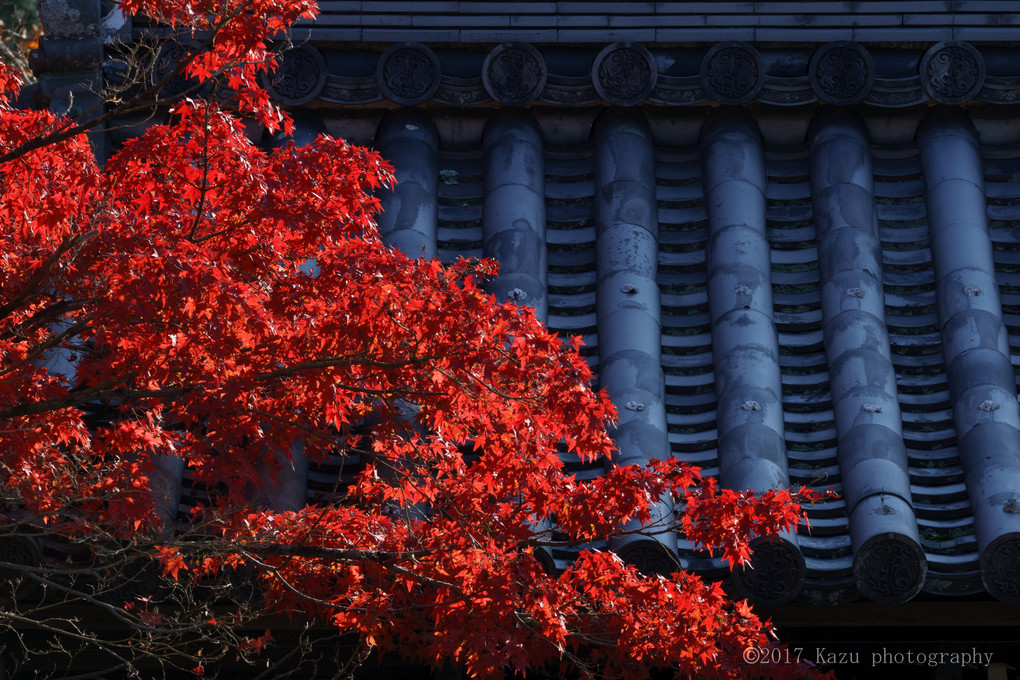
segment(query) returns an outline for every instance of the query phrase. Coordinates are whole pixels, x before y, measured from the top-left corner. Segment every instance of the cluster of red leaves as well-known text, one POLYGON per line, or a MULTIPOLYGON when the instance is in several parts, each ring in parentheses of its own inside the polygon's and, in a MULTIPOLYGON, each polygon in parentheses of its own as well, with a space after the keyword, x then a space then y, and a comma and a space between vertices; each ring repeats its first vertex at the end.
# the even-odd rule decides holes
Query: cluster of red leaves
MULTIPOLYGON (((16 156, 0 166, 0 449, 5 484, 27 513, 86 542, 90 535, 127 538, 167 531, 149 485, 159 458, 182 458, 196 482, 225 491, 193 514, 204 528, 201 541, 165 539, 154 555, 170 578, 203 577, 229 567, 255 568, 271 610, 307 612, 376 646, 439 665, 452 659, 480 678, 560 663, 638 679, 660 668, 698 677, 753 677, 764 671, 740 663, 744 647, 769 645, 768 627, 743 604, 689 574, 644 576, 608 552, 586 552, 562 574, 547 574, 533 554, 534 527, 548 519, 576 545, 618 534, 627 523, 649 521, 661 497, 672 495, 686 508, 678 526, 697 542, 720 549, 733 565, 747 559, 749 537, 786 530, 799 519, 799 506, 782 491, 756 498, 722 491, 675 460, 617 468, 594 482, 580 483, 563 470, 561 445, 590 461, 614 453, 606 430, 614 411, 605 395, 590 390, 591 373, 575 345, 550 334, 529 309, 496 302, 479 284, 496 270, 492 263, 416 261, 382 246, 374 225, 375 192, 393 181, 388 166, 376 153, 324 136, 309 146, 264 152, 249 142, 237 117, 212 103, 181 101, 169 121, 128 142, 100 170, 83 135, 21 153, 17 149, 63 123, 50 113, 16 111, 6 99, 16 83, 0 69, 0 152, 16 156), (372 422, 370 462, 342 500, 285 512, 250 507, 293 455, 296 440, 310 460, 323 460, 345 446, 350 425, 372 422), (119 412, 113 424, 87 425, 86 410, 98 403, 119 412)), ((230 64, 247 111, 266 105, 253 80, 266 56, 264 38, 312 10, 312 3, 271 0, 123 0, 122 8, 215 36, 206 55, 188 67, 199 80, 230 64)), ((792 665, 771 674, 811 673, 792 665)))
MULTIPOLYGON (((585 552, 560 575, 546 574, 525 542, 515 540, 528 532, 522 522, 507 526, 506 513, 495 511, 485 518, 479 507, 470 519, 447 517, 448 507, 441 504, 427 521, 405 521, 348 507, 310 507, 293 513, 249 512, 242 522, 232 522, 222 549, 229 552, 190 561, 195 575, 214 574, 224 566, 256 566, 274 608, 303 611, 333 623, 342 631, 359 631, 368 644, 428 663, 453 658, 476 677, 500 677, 507 668, 521 671, 552 666, 597 669, 608 677, 645 678, 655 669, 671 669, 678 677, 721 678, 752 677, 814 677, 814 669, 792 665, 768 668, 743 664, 742 652, 749 647, 773 647, 766 624, 752 613, 746 602, 733 602, 718 586, 681 571, 668 576, 646 576, 608 552, 585 552)), ((171 574, 188 567, 180 546, 164 554, 164 568, 171 574)), ((589 506, 579 512, 596 514, 589 506)))
POLYGON ((271 40, 285 38, 287 28, 300 19, 312 19, 317 13, 317 0, 119 0, 120 10, 127 14, 140 14, 176 30, 177 38, 197 47, 185 62, 184 75, 199 83, 215 77, 232 91, 234 101, 240 112, 273 129, 284 127, 289 133, 291 121, 270 103, 267 93, 258 83, 258 77, 272 62, 271 40))

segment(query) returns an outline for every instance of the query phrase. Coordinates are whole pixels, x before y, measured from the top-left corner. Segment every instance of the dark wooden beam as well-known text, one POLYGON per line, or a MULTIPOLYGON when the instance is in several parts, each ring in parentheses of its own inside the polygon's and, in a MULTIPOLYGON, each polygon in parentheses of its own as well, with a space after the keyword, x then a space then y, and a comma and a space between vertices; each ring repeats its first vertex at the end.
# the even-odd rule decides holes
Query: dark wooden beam
POLYGON ((776 627, 830 627, 836 625, 843 627, 991 627, 1020 626, 1020 608, 1006 603, 988 600, 969 600, 965 601, 917 601, 894 605, 881 605, 869 602, 855 602, 829 607, 800 604, 791 604, 773 608, 760 608, 756 610, 759 615, 770 618, 776 627))

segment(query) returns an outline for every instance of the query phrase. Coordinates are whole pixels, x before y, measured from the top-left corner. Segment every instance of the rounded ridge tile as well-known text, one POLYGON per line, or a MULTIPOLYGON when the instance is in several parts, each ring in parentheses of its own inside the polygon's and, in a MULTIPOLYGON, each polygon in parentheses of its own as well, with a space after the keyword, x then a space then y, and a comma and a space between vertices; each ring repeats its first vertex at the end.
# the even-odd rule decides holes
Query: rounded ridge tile
POLYGON ((876 73, 873 59, 868 51, 860 44, 850 41, 836 41, 822 46, 812 56, 809 67, 809 78, 813 90, 821 100, 834 105, 843 106, 855 104, 863 100, 871 90, 874 84, 876 73))
POLYGON ((726 41, 713 46, 706 54, 701 65, 700 76, 703 87, 710 97, 721 104, 728 105, 741 105, 755 98, 762 90, 765 80, 765 63, 760 53, 753 47, 745 42, 733 41, 726 41))
POLYGON ((316 48, 306 43, 279 52, 276 57, 276 68, 262 74, 261 79, 263 85, 275 101, 288 106, 299 106, 309 103, 318 97, 325 86, 327 78, 327 68, 324 58, 316 48))
POLYGON ((545 88, 548 72, 545 60, 540 51, 530 44, 515 42, 508 42, 493 48, 485 58, 482 71, 482 78, 485 89, 494 100, 506 106, 524 106, 537 99, 545 88))
POLYGON ((651 94, 656 84, 658 73, 655 59, 647 49, 635 43, 621 42, 612 44, 603 49, 594 59, 592 69, 592 81, 598 95, 609 104, 626 107, 641 103, 651 94))
MULTIPOLYGON (((860 592, 871 601, 882 604, 900 604, 908 601, 918 594, 924 586, 927 568, 924 552, 912 538, 895 533, 887 533, 873 536, 863 543, 855 554, 853 568, 855 581, 860 592)), ((876 513, 889 506, 882 505, 876 513)))
POLYGON ((756 538, 751 543, 753 552, 748 567, 737 568, 733 572, 733 581, 738 594, 761 606, 776 606, 787 603, 795 598, 804 585, 806 574, 805 558, 798 547, 785 539, 777 538, 756 538))
POLYGON ((408 106, 418 105, 427 101, 435 94, 440 84, 441 66, 438 58, 431 49, 420 43, 408 42, 393 45, 382 54, 378 61, 376 72, 379 87, 382 94, 395 103, 408 106))
POLYGON ((939 43, 930 48, 921 60, 920 73, 922 88, 929 97, 942 104, 955 105, 964 103, 975 97, 985 82, 985 65, 981 53, 969 43, 961 41, 948 41, 939 43))

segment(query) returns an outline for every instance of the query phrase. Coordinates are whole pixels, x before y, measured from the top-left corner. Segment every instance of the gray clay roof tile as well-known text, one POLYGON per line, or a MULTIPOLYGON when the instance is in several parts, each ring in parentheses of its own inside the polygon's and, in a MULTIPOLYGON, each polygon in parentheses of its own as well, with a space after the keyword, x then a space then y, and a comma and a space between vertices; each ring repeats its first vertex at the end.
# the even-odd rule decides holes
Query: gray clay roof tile
MULTIPOLYGON (((580 2, 514 2, 491 0, 465 2, 420 0, 361 2, 322 0, 320 17, 311 26, 313 40, 327 40, 330 30, 392 27, 404 35, 380 40, 422 40, 419 26, 448 28, 447 41, 500 43, 519 39, 550 43, 592 40, 603 43, 608 40, 715 41, 726 39, 815 43, 832 40, 903 41, 903 26, 911 27, 912 40, 955 40, 1000 41, 1015 40, 1020 26, 1020 11, 1004 2, 950 2, 946 0, 901 0, 897 2, 618 2, 611 0, 580 2)), ((366 30, 365 39, 378 35, 366 30)))
MULTIPOLYGON (((844 497, 809 508, 811 527, 786 538, 802 562, 801 592, 769 593, 751 577, 737 576, 745 590, 765 601, 837 602, 863 595, 882 602, 904 601, 921 589, 937 594, 961 594, 984 590, 1005 601, 1015 601, 1001 556, 1013 549, 1018 516, 1002 510, 1020 484, 1020 426, 1014 365, 1020 365, 1020 249, 1015 224, 1020 217, 1020 147, 982 147, 964 113, 935 111, 923 125, 918 140, 875 146, 860 119, 817 115, 809 138, 799 147, 777 147, 758 135, 757 127, 779 123, 719 113, 680 145, 659 142, 639 110, 573 113, 593 124, 590 144, 553 145, 548 132, 564 122, 562 109, 529 113, 497 113, 475 144, 434 142, 425 111, 388 113, 377 139, 381 148, 411 141, 433 151, 393 154, 398 175, 409 178, 408 190, 432 186, 438 254, 443 258, 488 253, 522 263, 521 274, 548 290, 549 324, 563 333, 583 335, 586 356, 625 418, 615 434, 627 461, 671 452, 741 486, 800 484, 836 488, 844 497), (517 210, 534 216, 518 243, 545 244, 546 276, 495 240, 502 227, 487 222, 510 220, 517 210), (878 577, 890 559, 912 576, 908 583, 891 584, 878 577)), ((652 569, 661 549, 705 573, 719 575, 719 563, 695 554, 682 542, 619 548, 652 569)), ((309 490, 322 485, 322 468, 309 472, 309 490)), ((599 474, 599 465, 578 467, 583 477, 599 474)), ((558 551, 550 557, 562 567, 572 554, 558 551)))
MULTIPOLYGON (((372 141, 396 167, 397 188, 381 194, 383 239, 413 256, 497 257, 505 267, 490 289, 500 297, 535 307, 555 331, 583 337, 583 353, 622 415, 614 434, 624 462, 677 455, 741 490, 804 484, 843 493, 808 508, 809 522, 770 548, 773 567, 735 574, 736 586, 763 602, 905 601, 921 590, 941 596, 983 592, 1008 602, 1020 602, 1020 513, 1020 414, 1016 394, 1020 343, 1020 136, 1001 106, 928 107, 918 68, 924 49, 874 49, 879 76, 862 109, 852 116, 831 106, 801 106, 817 97, 806 79, 813 47, 765 48, 768 77, 760 98, 795 107, 636 106, 604 108, 591 76, 591 60, 612 40, 710 41, 767 39, 811 43, 851 36, 860 41, 1020 40, 1019 11, 999 15, 996 3, 905 0, 898 2, 349 2, 324 0, 322 20, 308 29, 313 40, 488 42, 515 40, 591 42, 571 49, 542 46, 552 72, 532 109, 498 108, 483 86, 481 50, 442 47, 434 100, 422 108, 368 108, 380 98, 371 59, 356 51, 329 54, 331 103, 296 116, 300 136, 310 136, 323 121, 332 132, 375 130, 372 141), (335 116, 340 97, 355 90, 366 98, 335 116)), ((678 105, 707 102, 698 70, 709 45, 688 48, 655 46, 656 98, 690 96, 678 105)), ((612 544, 644 568, 669 570, 678 561, 710 575, 723 575, 722 565, 672 535, 612 544)), ((985 102, 1017 94, 1016 48, 984 45, 990 75, 977 98, 985 102)), ((301 470, 309 499, 322 499, 359 470, 360 460, 328 460, 301 470)), ((564 457, 568 468, 585 480, 602 473, 605 465, 564 457)), ((269 500, 281 508, 297 504, 302 477, 269 500)), ((185 480, 180 501, 185 507, 203 493, 185 480)), ((558 549, 546 557, 562 568, 574 555, 558 549)))

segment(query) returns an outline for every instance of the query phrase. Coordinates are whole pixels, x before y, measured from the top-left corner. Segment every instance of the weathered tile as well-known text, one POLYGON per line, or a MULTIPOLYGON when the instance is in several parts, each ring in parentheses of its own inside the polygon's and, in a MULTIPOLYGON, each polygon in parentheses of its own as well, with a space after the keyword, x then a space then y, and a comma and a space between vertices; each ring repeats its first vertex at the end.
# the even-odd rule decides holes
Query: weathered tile
POLYGON ((492 43, 504 42, 508 40, 526 42, 532 41, 537 42, 554 42, 557 38, 556 29, 508 29, 500 31, 488 29, 472 28, 467 28, 459 31, 459 41, 473 43, 487 42, 492 43))
POLYGON ((752 13, 754 9, 754 2, 706 1, 702 2, 656 2, 656 13, 660 14, 669 13, 685 14, 692 13, 712 14, 721 13, 752 13))
MULTIPOLYGON (((770 26, 791 27, 808 25, 813 17, 805 14, 778 14, 774 15, 766 14, 758 14, 758 26, 770 26)), ((850 16, 827 16, 821 20, 827 24, 829 21, 836 22, 835 25, 849 25, 850 16)))
POLYGON ((853 29, 854 40, 861 42, 898 42, 906 40, 913 42, 930 41, 934 42, 952 39, 953 32, 951 28, 918 27, 912 28, 857 27, 853 29))
POLYGON ((809 14, 818 13, 822 14, 843 13, 849 13, 852 9, 852 2, 848 0, 837 1, 833 1, 773 2, 765 1, 755 2, 755 11, 760 14, 773 13, 802 13, 809 14))
POLYGON ((551 27, 555 26, 556 17, 544 15, 538 15, 516 14, 509 17, 511 27, 551 27))
POLYGON ((693 27, 706 25, 706 16, 702 14, 692 14, 690 15, 659 15, 655 17, 654 23, 656 27, 693 27))
POLYGON ((505 27, 510 25, 509 16, 502 15, 414 15, 411 23, 416 27, 443 27, 456 28, 487 27, 505 27))
POLYGON ((939 14, 906 14, 902 16, 903 25, 907 27, 914 26, 943 26, 947 27, 952 25, 953 21, 953 17, 939 14))
POLYGON ((628 41, 643 42, 655 40, 655 28, 647 28, 620 28, 598 29, 558 29, 558 42, 601 42, 628 41))
POLYGON ((366 28, 362 30, 362 40, 370 42, 378 41, 383 42, 392 42, 413 40, 427 43, 431 41, 440 42, 456 42, 460 33, 455 29, 414 29, 413 32, 407 29, 393 28, 366 28))
POLYGON ((525 42, 536 42, 549 43, 558 41, 558 33, 556 28, 548 27, 549 28, 531 29, 512 29, 506 34, 510 40, 525 42))
POLYGON ((515 16, 542 14, 556 14, 556 2, 545 2, 537 1, 535 2, 460 2, 459 14, 468 14, 482 13, 489 14, 507 14, 515 16))
POLYGON ((969 12, 990 12, 1017 13, 1020 9, 1012 0, 952 0, 951 5, 951 10, 958 13, 969 12))
POLYGON ((1020 17, 1018 14, 993 13, 967 14, 958 13, 953 15, 953 24, 960 26, 975 26, 979 27, 998 26, 1006 23, 1005 19, 1010 16, 1015 17, 1020 17))
POLYGON ((361 25, 365 27, 412 26, 412 15, 404 14, 370 14, 364 13, 359 17, 361 25))
POLYGON ((796 28, 764 27, 756 27, 754 31, 754 40, 764 42, 781 42, 792 41, 810 43, 820 43, 838 40, 849 40, 853 38, 853 31, 852 27, 834 28, 816 28, 812 27, 796 28))
POLYGON ((750 26, 743 27, 679 28, 664 28, 656 29, 656 36, 658 40, 666 42, 697 41, 721 41, 726 40, 749 41, 754 40, 754 27, 750 26))
POLYGON ((1020 40, 1020 30, 1016 27, 984 27, 956 26, 951 29, 952 39, 959 40, 980 42, 983 41, 1003 41, 1008 40, 1015 41, 1020 40))
POLYGON ((895 1, 863 0, 853 2, 853 11, 861 13, 898 13, 907 10, 913 13, 928 12, 951 12, 950 0, 921 0, 895 1))
POLYGON ((325 42, 357 42, 362 40, 362 29, 358 27, 329 27, 313 26, 307 29, 299 29, 291 31, 294 40, 313 40, 325 42), (300 32, 304 32, 303 36, 300 32))
POLYGON ((609 17, 606 15, 588 15, 560 15, 556 17, 556 26, 560 28, 592 28, 605 27, 609 26, 609 17))
POLYGON ((713 26, 735 27, 744 26, 757 26, 761 17, 754 15, 736 15, 732 16, 724 15, 712 15, 710 14, 706 16, 706 26, 713 26))
POLYGON ((640 27, 647 28, 658 23, 658 21, 645 16, 619 15, 611 15, 607 17, 608 19, 608 25, 611 27, 640 27))
POLYGON ((655 3, 651 2, 585 2, 568 1, 564 2, 557 2, 557 12, 561 14, 582 13, 591 13, 595 10, 602 14, 643 14, 650 15, 655 12, 655 3))
MULTIPOLYGON (((904 19, 903 15, 897 14, 853 14, 851 18, 853 26, 870 27, 887 27, 898 26, 902 24, 904 19)), ((931 17, 936 23, 945 21, 944 15, 937 14, 913 15, 914 16, 927 17, 931 17)))
POLYGON ((361 0, 321 0, 318 4, 320 13, 341 12, 362 12, 362 4, 361 0))
POLYGON ((433 2, 427 2, 408 0, 395 0, 391 1, 381 0, 362 0, 362 11, 368 12, 421 14, 422 13, 458 13, 460 3, 453 0, 440 0, 433 2))

